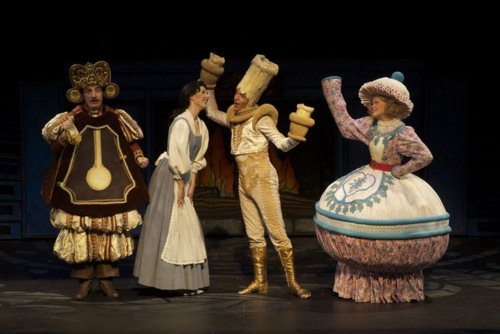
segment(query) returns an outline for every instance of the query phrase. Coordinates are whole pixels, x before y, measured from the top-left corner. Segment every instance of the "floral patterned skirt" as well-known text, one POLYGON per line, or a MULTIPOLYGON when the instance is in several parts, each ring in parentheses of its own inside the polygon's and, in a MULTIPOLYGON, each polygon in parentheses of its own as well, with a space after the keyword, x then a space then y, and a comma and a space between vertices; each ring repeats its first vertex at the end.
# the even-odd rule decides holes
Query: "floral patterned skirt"
POLYGON ((315 221, 318 241, 326 252, 338 261, 333 289, 340 297, 352 299, 358 302, 382 303, 420 301, 424 299, 422 269, 436 262, 446 251, 450 233, 449 217, 439 197, 432 187, 419 177, 410 174, 397 178, 388 172, 373 169, 367 164, 340 178, 327 187, 316 205, 315 221))
POLYGON ((443 256, 447 249, 449 238, 448 234, 415 239, 393 240, 375 240, 359 238, 337 234, 316 225, 316 232, 318 240, 323 249, 332 257, 338 261, 335 276, 333 291, 343 298, 352 299, 358 302, 385 303, 419 301, 424 300, 423 283, 423 269, 433 264, 443 256))

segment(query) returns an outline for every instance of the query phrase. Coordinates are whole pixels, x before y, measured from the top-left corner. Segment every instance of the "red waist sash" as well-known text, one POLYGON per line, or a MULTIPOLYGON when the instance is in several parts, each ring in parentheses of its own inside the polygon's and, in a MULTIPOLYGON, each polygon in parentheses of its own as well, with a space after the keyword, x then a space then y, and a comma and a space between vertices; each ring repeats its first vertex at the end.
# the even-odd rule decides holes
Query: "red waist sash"
POLYGON ((372 169, 373 169, 390 172, 395 165, 396 164, 387 164, 376 162, 372 160, 371 159, 369 164, 372 169))

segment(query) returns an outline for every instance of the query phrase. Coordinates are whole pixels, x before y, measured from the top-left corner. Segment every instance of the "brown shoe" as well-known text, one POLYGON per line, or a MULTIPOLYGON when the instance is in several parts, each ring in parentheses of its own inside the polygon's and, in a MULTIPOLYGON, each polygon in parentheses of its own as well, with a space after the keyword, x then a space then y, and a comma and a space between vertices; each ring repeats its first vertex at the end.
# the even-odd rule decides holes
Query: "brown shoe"
POLYGON ((99 279, 99 287, 100 289, 107 297, 112 298, 118 298, 121 296, 120 295, 117 290, 113 287, 112 279, 108 278, 104 279, 99 279))
POLYGON ((80 300, 87 298, 91 289, 92 285, 92 279, 80 279, 79 286, 77 292, 74 297, 75 299, 80 300))

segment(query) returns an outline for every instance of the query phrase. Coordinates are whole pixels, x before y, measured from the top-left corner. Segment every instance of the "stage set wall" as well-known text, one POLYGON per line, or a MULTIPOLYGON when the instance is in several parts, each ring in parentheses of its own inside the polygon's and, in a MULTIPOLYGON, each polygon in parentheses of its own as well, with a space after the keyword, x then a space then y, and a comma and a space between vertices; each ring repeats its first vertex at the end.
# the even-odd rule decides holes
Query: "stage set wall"
MULTIPOLYGON (((385 76, 397 70, 405 73, 405 81, 415 105, 413 113, 405 122, 413 127, 435 156, 432 164, 416 174, 428 182, 440 196, 450 216, 451 233, 458 235, 474 235, 495 234, 495 231, 481 231, 468 223, 467 200, 467 125, 467 86, 465 81, 458 79, 426 78, 423 60, 414 59, 356 60, 350 59, 332 60, 275 60, 280 66, 279 75, 273 80, 269 93, 263 96, 260 102, 274 104, 280 112, 278 129, 286 135, 289 127, 288 115, 301 103, 314 107, 312 117, 317 122, 307 135, 307 141, 287 153, 277 153, 280 160, 288 157, 300 186, 297 198, 312 206, 303 214, 287 215, 288 210, 283 210, 289 235, 314 235, 314 204, 327 186, 339 177, 369 161, 368 147, 359 142, 342 139, 322 94, 321 79, 334 74, 343 78, 343 92, 350 114, 355 118, 366 116, 366 109, 359 103, 358 90, 363 83, 385 76)), ((20 85, 20 113, 18 122, 12 120, 2 127, 7 131, 21 133, 2 140, 2 163, 0 177, 0 235, 0 239, 54 238, 58 231, 51 226, 49 219, 50 206, 45 205, 40 194, 40 187, 51 158, 49 146, 41 137, 41 128, 57 113, 71 110, 72 106, 66 101, 65 93, 69 86, 67 82, 25 82, 20 85)), ((176 107, 179 90, 184 84, 199 77, 200 61, 110 61, 112 80, 120 86, 119 98, 104 101, 111 106, 126 110, 142 128, 146 138, 140 143, 151 164, 142 174, 149 183, 155 160, 165 148, 168 116, 172 108, 176 107)), ((239 209, 232 216, 200 218, 206 235, 245 235, 239 209)), ((225 78, 237 78, 244 74, 249 65, 249 61, 226 61, 225 78)), ((218 97, 219 108, 224 111, 232 102, 231 87, 227 87, 226 94, 218 97)), ((212 135, 217 127, 202 113, 212 135)), ((223 129, 226 149, 229 150, 229 129, 223 129)), ((67 72, 72 61, 60 65, 67 72)), ((138 209, 144 213, 145 205, 138 209)))

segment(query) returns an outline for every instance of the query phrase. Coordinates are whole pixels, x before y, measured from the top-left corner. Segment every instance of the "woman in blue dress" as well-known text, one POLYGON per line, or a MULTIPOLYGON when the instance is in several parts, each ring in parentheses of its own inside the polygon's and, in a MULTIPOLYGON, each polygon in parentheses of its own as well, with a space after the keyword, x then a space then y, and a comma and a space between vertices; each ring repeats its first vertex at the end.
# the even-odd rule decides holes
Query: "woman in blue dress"
POLYGON ((206 125, 197 115, 206 108, 208 97, 205 85, 202 81, 195 81, 185 85, 182 89, 179 98, 182 109, 174 112, 172 122, 169 129, 167 150, 160 155, 155 164, 156 167, 151 178, 149 186, 150 202, 146 210, 138 247, 133 274, 137 277, 139 284, 163 290, 175 291, 185 295, 201 294, 209 285, 209 270, 202 228, 193 205, 193 196, 198 172, 206 166, 205 153, 208 147, 209 135, 206 125))

